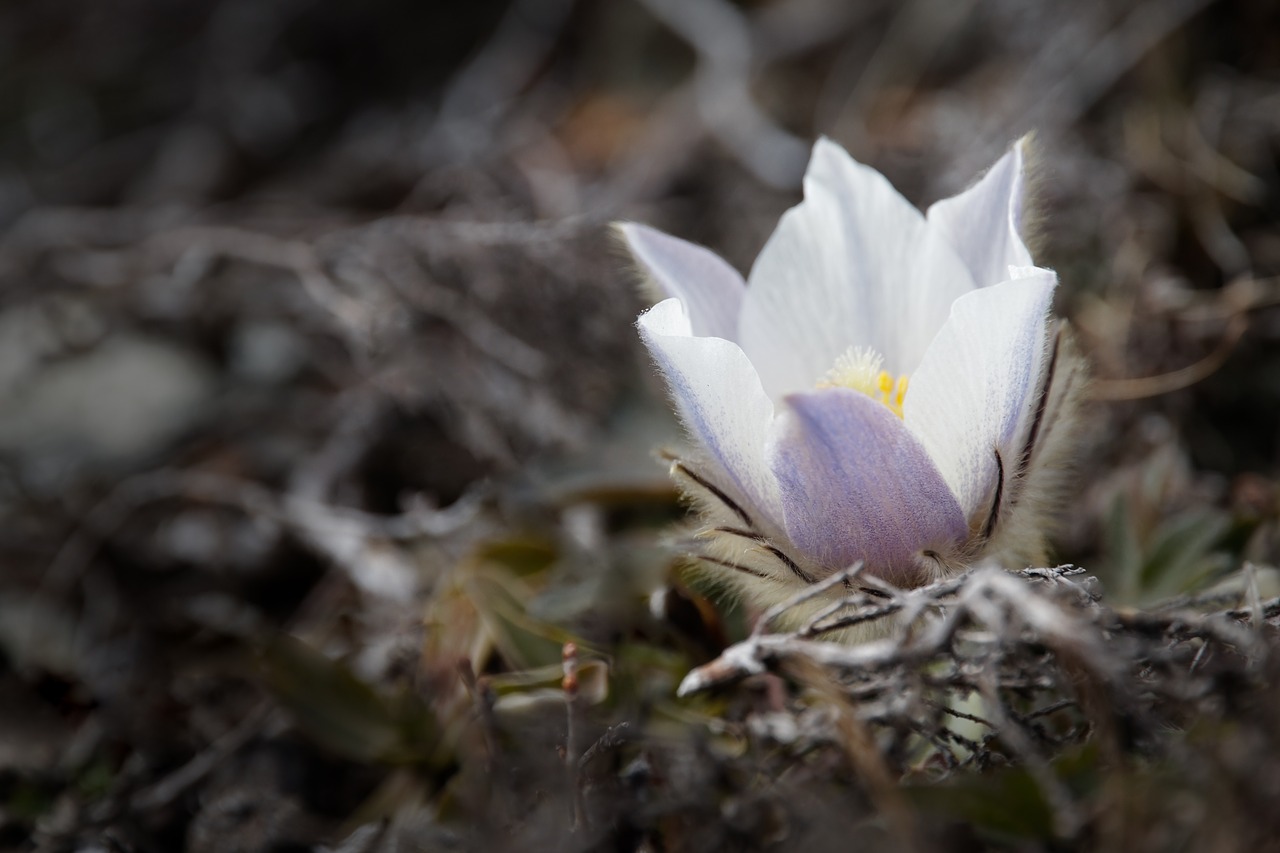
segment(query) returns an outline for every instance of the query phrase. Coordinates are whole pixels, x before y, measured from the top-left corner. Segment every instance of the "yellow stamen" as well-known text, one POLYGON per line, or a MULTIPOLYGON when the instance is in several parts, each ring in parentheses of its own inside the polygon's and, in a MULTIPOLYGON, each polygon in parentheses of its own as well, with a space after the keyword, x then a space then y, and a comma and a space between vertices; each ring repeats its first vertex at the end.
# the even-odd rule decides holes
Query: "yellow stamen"
POLYGON ((905 375, 896 378, 882 368, 883 358, 872 349, 851 347, 837 358, 834 365, 817 384, 819 388, 842 387, 860 392, 883 404, 898 416, 902 418, 908 379, 905 375))

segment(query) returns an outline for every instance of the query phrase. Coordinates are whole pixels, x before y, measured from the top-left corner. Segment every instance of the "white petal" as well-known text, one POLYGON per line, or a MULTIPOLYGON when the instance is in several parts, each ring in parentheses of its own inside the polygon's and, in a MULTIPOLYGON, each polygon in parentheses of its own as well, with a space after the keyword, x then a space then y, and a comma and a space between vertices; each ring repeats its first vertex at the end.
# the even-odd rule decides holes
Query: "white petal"
POLYGON ((967 294, 954 302, 951 314, 911 378, 903 409, 906 426, 919 438, 971 522, 979 510, 985 512, 995 491, 999 467, 995 454, 999 450, 1006 477, 1012 474, 1036 401, 1037 386, 1045 357, 1048 313, 1057 279, 1052 271, 1033 268, 1029 277, 1008 281, 967 294))
POLYGON ((667 296, 680 299, 689 317, 693 334, 736 340, 738 321, 745 285, 741 275, 712 251, 637 223, 620 223, 617 227, 626 240, 633 255, 667 296))
POLYGON ((945 319, 952 300, 975 287, 967 268, 943 238, 928 227, 922 214, 896 192, 880 173, 856 162, 837 144, 821 139, 815 146, 804 182, 804 202, 786 213, 751 270, 737 338, 759 371, 766 388, 775 397, 812 387, 850 346, 872 347, 884 357, 886 369, 893 373, 911 372, 945 319))
POLYGON ((968 526, 956 501, 920 443, 887 408, 864 394, 848 389, 834 388, 789 395, 786 408, 777 421, 769 453, 779 484, 787 533, 793 544, 812 560, 835 570, 864 559, 869 570, 892 582, 911 586, 921 582, 918 571, 927 551, 951 552, 968 536, 968 526))
POLYGON ((1021 236, 1024 195, 1022 142, 1018 142, 972 186, 957 196, 937 202, 928 209, 928 223, 940 232, 968 266, 977 285, 981 287, 1008 280, 1010 266, 1027 267, 1033 263, 1021 236))
POLYGON ((685 426, 731 478, 730 491, 778 527, 781 523, 777 493, 777 484, 765 461, 764 450, 775 411, 747 357, 737 344, 718 337, 691 337, 690 322, 677 298, 663 301, 639 317, 637 324, 642 338, 661 369, 685 426))

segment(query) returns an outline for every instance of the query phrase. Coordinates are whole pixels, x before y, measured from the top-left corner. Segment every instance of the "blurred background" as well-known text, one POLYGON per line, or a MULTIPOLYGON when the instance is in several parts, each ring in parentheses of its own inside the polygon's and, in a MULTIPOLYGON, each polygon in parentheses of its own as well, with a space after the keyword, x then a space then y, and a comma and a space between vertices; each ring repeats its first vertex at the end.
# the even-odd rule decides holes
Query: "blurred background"
POLYGON ((1227 582, 1249 562, 1265 587, 1279 558, 1280 363, 1280 13, 1265 0, 1089 0, 1061 4, 1002 0, 481 0, 449 4, 386 0, 52 0, 0 6, 0 849, 166 851, 437 849, 499 843, 526 850, 564 838, 562 644, 577 642, 594 739, 622 720, 646 747, 621 751, 607 786, 612 829, 572 849, 681 849, 774 843, 777 830, 724 810, 728 773, 697 759, 727 708, 675 702, 674 684, 739 630, 743 615, 684 586, 671 530, 684 513, 651 451, 680 437, 631 327, 642 300, 608 223, 633 218, 714 248, 744 272, 798 189, 813 138, 830 135, 922 206, 960 190, 1023 134, 1035 133, 1035 255, 1060 274, 1059 310, 1073 321, 1096 378, 1078 481, 1056 537, 1058 557, 1101 577, 1110 602, 1138 605, 1227 582), (664 611, 649 600, 665 584, 679 589, 664 611), (707 819, 736 827, 708 841, 707 819), (656 743, 680 745, 663 766, 656 743))

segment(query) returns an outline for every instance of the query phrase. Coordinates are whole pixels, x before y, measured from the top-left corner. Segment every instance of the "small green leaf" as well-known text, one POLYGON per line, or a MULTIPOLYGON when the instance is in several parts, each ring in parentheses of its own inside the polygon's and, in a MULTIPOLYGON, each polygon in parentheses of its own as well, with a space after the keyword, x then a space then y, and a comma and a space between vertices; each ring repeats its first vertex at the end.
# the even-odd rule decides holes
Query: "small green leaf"
POLYGON ((423 761, 432 757, 439 741, 439 727, 432 714, 418 697, 407 692, 385 696, 358 678, 342 663, 331 659, 295 638, 280 636, 263 651, 263 662, 267 683, 277 699, 292 715, 299 728, 315 740, 338 754, 355 760, 401 763, 423 761))
POLYGON ((530 536, 517 538, 513 536, 484 543, 478 550, 475 556, 477 563, 491 562, 505 567, 518 576, 526 576, 540 573, 548 569, 558 557, 555 545, 547 540, 530 536))
POLYGON ((466 581, 468 597, 482 618, 495 646, 509 666, 516 670, 554 664, 560 661, 564 643, 579 640, 563 629, 535 618, 527 613, 526 604, 533 594, 515 578, 499 570, 475 571, 466 581))
POLYGON ((1216 570, 1223 567, 1223 561, 1214 559, 1214 551, 1230 528, 1230 521, 1224 513, 1198 512, 1172 518, 1163 523, 1153 537, 1142 573, 1143 591, 1161 596, 1191 591, 1203 585, 1216 570))
MULTIPOLYGON (((564 675, 564 668, 560 663, 546 666, 489 676, 489 685, 497 696, 543 689, 560 690, 564 675)), ((578 670, 579 696, 586 704, 598 704, 608 697, 609 664, 600 660, 585 660, 580 663, 578 670)))
POLYGON ((922 811, 939 814, 971 824, 978 828, 1000 836, 1022 838, 1047 839, 1053 836, 1053 816, 1035 781, 1024 768, 1011 768, 976 776, 964 776, 955 781, 934 785, 907 785, 904 790, 922 811))

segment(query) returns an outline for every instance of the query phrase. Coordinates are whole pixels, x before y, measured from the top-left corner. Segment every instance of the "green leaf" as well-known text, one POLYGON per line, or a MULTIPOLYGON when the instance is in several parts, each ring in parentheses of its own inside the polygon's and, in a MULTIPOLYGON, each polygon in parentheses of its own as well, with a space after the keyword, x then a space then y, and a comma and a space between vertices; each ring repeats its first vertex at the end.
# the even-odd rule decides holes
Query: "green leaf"
POLYGON ((512 536, 505 538, 492 540, 482 544, 475 555, 477 564, 487 562, 498 564, 510 570, 517 576, 535 575, 545 571, 557 560, 558 554, 555 545, 547 540, 531 536, 523 537, 512 536))
POLYGON ((1047 839, 1053 837, 1053 815, 1036 782, 1024 768, 1010 768, 975 776, 964 776, 955 781, 936 785, 907 785, 904 789, 912 801, 923 811, 959 820, 1000 836, 1039 839, 1047 839))
POLYGON ((495 646, 509 666, 515 670, 557 664, 561 659, 565 642, 580 642, 575 636, 560 627, 539 620, 527 613, 526 604, 532 597, 532 592, 515 578, 499 570, 477 571, 466 580, 467 596, 482 618, 495 646))
POLYGON ((1117 599, 1131 600, 1137 596, 1140 590, 1143 564, 1141 546, 1128 500, 1122 495, 1116 498, 1107 517, 1105 537, 1105 549, 1109 557, 1110 573, 1117 599))
POLYGON ((1172 518, 1163 523, 1153 537, 1142 571, 1142 587, 1144 592, 1157 595, 1167 595, 1191 591, 1203 585, 1216 570, 1222 567, 1222 559, 1214 559, 1214 550, 1231 527, 1230 519, 1224 514, 1213 512, 1198 512, 1172 518))
MULTIPOLYGON (((489 686, 497 696, 547 689, 560 691, 564 676, 563 664, 555 664, 546 666, 489 676, 489 686)), ((581 662, 578 669, 579 696, 586 704, 598 704, 608 697, 609 667, 605 661, 588 659, 581 662)))
POLYGON ((435 756, 440 737, 439 727, 431 712, 417 696, 406 691, 386 696, 356 677, 345 665, 328 657, 295 638, 281 635, 264 649, 262 657, 267 684, 279 703, 289 711, 302 731, 335 753, 358 761, 404 763, 427 761, 435 756))

